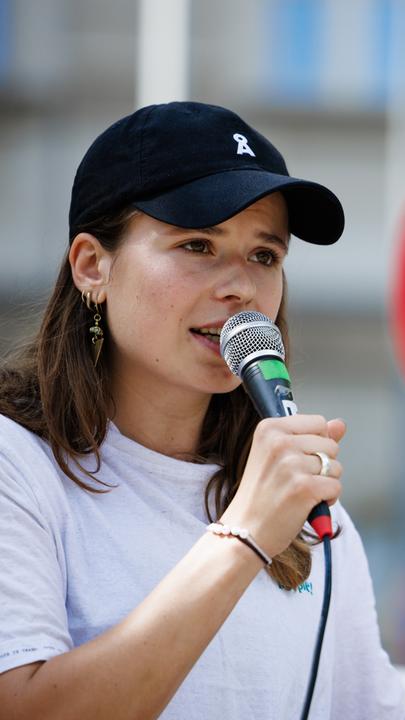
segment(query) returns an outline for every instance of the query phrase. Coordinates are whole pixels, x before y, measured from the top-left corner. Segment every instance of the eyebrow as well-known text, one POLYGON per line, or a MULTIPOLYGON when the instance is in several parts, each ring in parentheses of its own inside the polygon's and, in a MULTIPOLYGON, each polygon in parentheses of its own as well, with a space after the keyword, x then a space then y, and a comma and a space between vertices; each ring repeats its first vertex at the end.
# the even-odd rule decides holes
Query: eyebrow
POLYGON ((269 243, 275 243, 280 246, 284 249, 286 253, 288 253, 289 247, 289 241, 283 239, 277 235, 265 232, 266 231, 262 231, 256 234, 257 238, 269 243))
MULTIPOLYGON (((211 226, 203 228, 185 228, 174 226, 169 230, 169 234, 188 233, 201 233, 209 235, 217 236, 226 235, 225 231, 217 226, 211 226)), ((276 234, 269 233, 265 231, 260 231, 255 234, 256 238, 270 244, 278 244, 288 254, 289 244, 288 240, 284 240, 276 234)))

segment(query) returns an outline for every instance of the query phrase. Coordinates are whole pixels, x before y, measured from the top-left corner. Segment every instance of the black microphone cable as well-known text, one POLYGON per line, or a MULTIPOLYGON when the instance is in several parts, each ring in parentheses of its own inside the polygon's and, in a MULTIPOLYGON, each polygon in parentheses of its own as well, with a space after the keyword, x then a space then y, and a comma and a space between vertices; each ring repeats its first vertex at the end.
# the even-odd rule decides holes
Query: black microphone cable
POLYGON ((300 720, 307 720, 311 704, 317 676, 323 641, 329 610, 331 596, 332 582, 332 562, 330 538, 326 536, 323 538, 325 578, 323 600, 317 637, 313 655, 311 668, 306 695, 304 704, 300 720))

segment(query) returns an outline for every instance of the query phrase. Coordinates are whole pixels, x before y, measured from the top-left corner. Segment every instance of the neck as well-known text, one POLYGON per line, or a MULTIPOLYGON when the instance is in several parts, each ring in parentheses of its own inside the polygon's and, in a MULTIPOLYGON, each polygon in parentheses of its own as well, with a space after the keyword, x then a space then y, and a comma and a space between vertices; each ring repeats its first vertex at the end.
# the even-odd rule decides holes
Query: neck
POLYGON ((112 389, 114 408, 111 413, 111 418, 122 434, 157 452, 180 459, 186 459, 197 451, 202 426, 211 396, 207 394, 186 394, 182 388, 165 387, 138 382, 132 383, 121 378, 115 378, 112 389))

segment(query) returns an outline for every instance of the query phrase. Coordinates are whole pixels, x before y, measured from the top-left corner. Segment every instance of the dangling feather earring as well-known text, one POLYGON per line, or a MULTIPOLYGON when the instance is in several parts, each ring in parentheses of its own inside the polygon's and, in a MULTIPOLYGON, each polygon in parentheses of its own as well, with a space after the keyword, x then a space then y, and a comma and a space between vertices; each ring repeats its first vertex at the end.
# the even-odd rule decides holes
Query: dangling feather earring
MULTIPOLYGON (((98 304, 94 302, 95 313, 93 317, 94 324, 90 327, 89 331, 91 335, 93 363, 95 368, 97 366, 104 340, 104 335, 102 327, 100 326, 101 316, 99 309, 98 304)), ((91 294, 89 290, 86 294, 84 290, 82 293, 82 299, 86 304, 89 310, 92 311, 91 302, 91 294)))

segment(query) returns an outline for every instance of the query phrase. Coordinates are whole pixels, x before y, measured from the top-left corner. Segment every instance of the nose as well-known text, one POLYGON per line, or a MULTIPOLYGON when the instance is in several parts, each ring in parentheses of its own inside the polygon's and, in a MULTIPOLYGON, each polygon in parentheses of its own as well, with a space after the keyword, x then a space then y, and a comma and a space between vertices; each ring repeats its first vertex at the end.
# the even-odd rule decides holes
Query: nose
POLYGON ((232 261, 228 260, 223 266, 215 284, 214 293, 216 299, 230 301, 236 301, 240 303, 247 304, 252 301, 256 293, 256 284, 246 265, 244 260, 238 260, 232 261))

